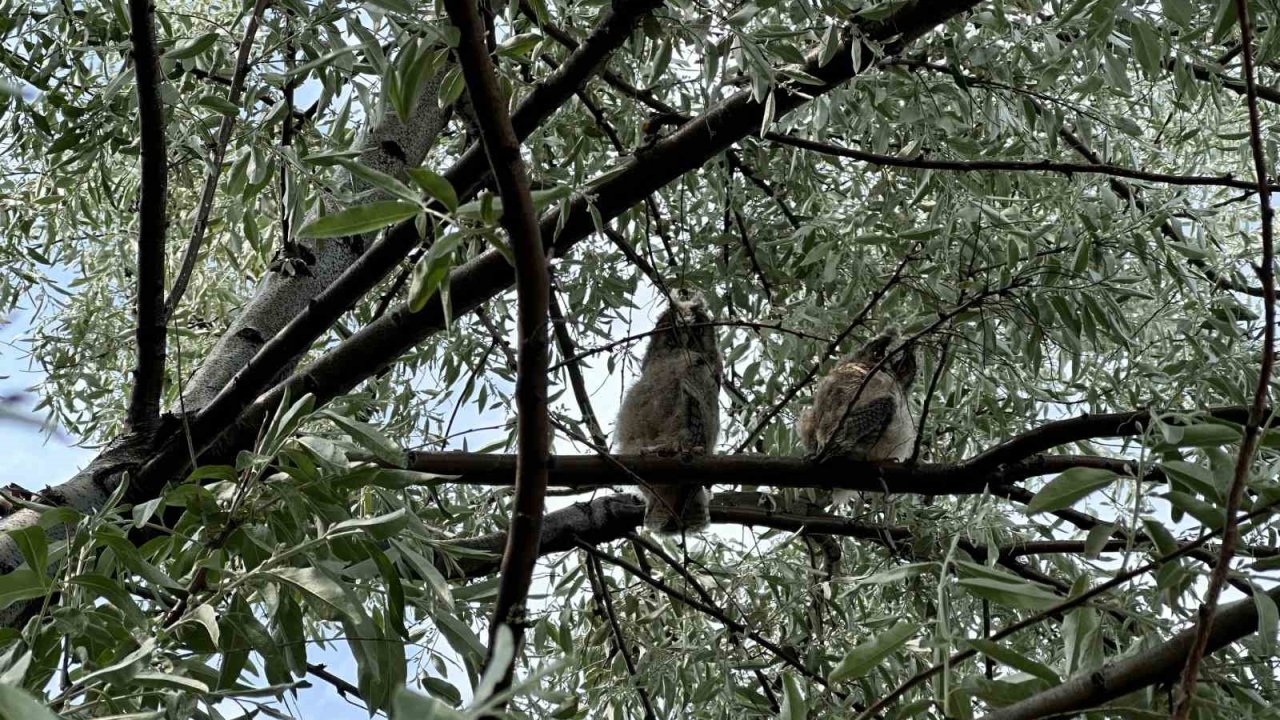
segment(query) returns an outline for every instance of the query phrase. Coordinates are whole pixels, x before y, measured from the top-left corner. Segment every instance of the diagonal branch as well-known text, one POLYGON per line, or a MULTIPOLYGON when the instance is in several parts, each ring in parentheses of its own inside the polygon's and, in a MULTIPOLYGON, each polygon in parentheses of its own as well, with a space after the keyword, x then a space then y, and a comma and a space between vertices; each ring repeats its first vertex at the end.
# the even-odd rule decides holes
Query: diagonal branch
MULTIPOLYGON (((1174 680, 1190 652, 1197 632, 1193 627, 1179 633, 1162 644, 1097 669, 1086 671, 1073 676, 1058 686, 987 714, 979 720, 1033 720, 1037 718, 1074 716, 1078 712, 1162 682, 1174 680)), ((1247 598, 1229 605, 1217 614, 1216 622, 1206 641, 1205 653, 1215 652, 1257 631, 1258 613, 1255 600, 1247 598)), ((1267 593, 1273 601, 1280 601, 1280 588, 1267 593)))
POLYGON ((508 661, 497 691, 509 688, 525 630, 527 598, 537 557, 545 500, 550 443, 547 407, 547 381, 549 360, 548 319, 550 292, 548 266, 520 146, 488 51, 484 26, 475 0, 444 0, 445 11, 460 34, 456 54, 489 163, 503 203, 502 224, 507 232, 515 262, 517 301, 517 451, 513 508, 494 612, 486 665, 494 663, 499 628, 509 625, 517 648, 508 661))
POLYGON ((612 599, 599 558, 589 555, 587 565, 587 574, 593 588, 597 593, 603 605, 603 609, 631 681, 636 687, 637 694, 644 710, 644 720, 656 720, 656 716, 648 690, 639 683, 636 666, 624 634, 617 619, 612 599))
MULTIPOLYGON (((811 140, 770 131, 764 137, 773 142, 827 155, 852 159, 875 165, 895 167, 963 172, 991 171, 1012 172, 1038 172, 1059 173, 1069 176, 1075 174, 1095 174, 1177 186, 1215 186, 1257 190, 1257 182, 1236 179, 1229 174, 1202 175, 1186 175, 1161 173, 1103 163, 1062 162, 1045 159, 1020 161, 1010 160, 953 160, 928 157, 924 153, 911 157, 905 157, 882 154, 811 140)), ((1280 186, 1268 185, 1276 191, 1280 186)))
POLYGON ((1269 398, 1271 377, 1275 359, 1275 306, 1276 300, 1271 195, 1268 183, 1267 160, 1264 152, 1253 57, 1252 31, 1247 0, 1235 0, 1241 34, 1242 60, 1246 86, 1251 150, 1253 155, 1261 218, 1261 259, 1255 270, 1262 284, 1265 322, 1261 365, 1253 402, 1249 412, 1232 482, 1228 491, 1223 539, 1218 561, 1211 574, 1205 600, 1199 610, 1198 624, 1181 679, 1181 697, 1171 718, 1185 720, 1190 713, 1201 660, 1209 645, 1220 595, 1227 580, 1239 535, 1237 516, 1248 480, 1253 458, 1262 430, 1269 398))
MULTIPOLYGON (((564 211, 559 207, 542 220, 542 238, 554 241, 555 255, 561 255, 596 230, 596 220, 611 220, 674 179, 697 168, 760 126, 766 107, 753 99, 750 91, 742 91, 716 104, 700 117, 658 141, 644 156, 634 159, 590 188, 594 197, 577 196, 564 211)), ((350 389, 423 339, 445 327, 445 312, 437 295, 419 313, 402 306, 370 324, 257 399, 240 419, 251 427, 288 393, 313 392, 321 404, 350 389)), ((905 5, 883 21, 869 22, 862 27, 858 42, 885 42, 879 50, 864 47, 860 57, 871 58, 875 52, 895 52, 943 22, 976 6, 979 0, 948 0, 944 2, 917 1, 905 5)), ((450 278, 452 312, 456 316, 470 311, 507 288, 513 280, 512 269, 501 252, 491 251, 452 271, 450 278)), ((866 67, 852 65, 851 43, 847 39, 831 61, 820 65, 816 51, 805 70, 824 84, 777 88, 774 106, 779 116, 836 87, 866 67)))
MULTIPOLYGON (((237 118, 237 114, 224 114, 221 119, 217 138, 212 149, 198 208, 181 266, 165 303, 165 317, 171 317, 182 299, 197 261, 212 209, 224 159, 237 118)), ((237 54, 236 63, 227 92, 227 101, 232 105, 239 108, 252 50, 259 23, 263 14, 272 0, 257 0, 250 15, 237 54)), ((284 120, 285 128, 291 127, 293 121, 291 115, 284 120)), ((286 92, 291 96, 291 89, 286 92)))
POLYGON ((564 360, 560 363, 568 374, 572 391, 587 429, 594 444, 599 447, 608 448, 608 440, 601 427, 593 409, 579 362, 571 359, 577 357, 577 351, 568 330, 564 313, 557 299, 554 288, 555 283, 553 278, 551 292, 549 297, 552 328, 559 355, 564 360))
POLYGON ((166 342, 166 321, 164 309, 165 239, 167 220, 167 145, 159 61, 155 31, 153 0, 129 0, 132 52, 136 73, 139 120, 141 170, 137 253, 136 338, 137 358, 127 414, 127 425, 135 431, 152 426, 158 419, 165 372, 166 342))
MULTIPOLYGON (((987 642, 995 642, 1071 609, 1082 606, 1090 600, 1133 579, 1160 567, 1173 560, 1188 555, 1201 548, 1222 531, 1215 530, 1204 534, 1198 540, 1186 544, 1171 552, 1162 555, 1139 567, 1121 574, 1082 593, 1060 602, 1038 613, 1028 617, 984 638, 987 642)), ((978 651, 972 647, 956 653, 910 678, 872 705, 854 720, 868 720, 877 716, 910 689, 917 686, 947 668, 976 655, 978 651)), ((1242 519, 1250 519, 1271 513, 1271 507, 1264 507, 1250 513, 1242 519)), ((1251 598, 1242 602, 1252 610, 1256 622, 1256 609, 1251 598)), ((1028 717, 1043 717, 1041 714, 1028 717)))

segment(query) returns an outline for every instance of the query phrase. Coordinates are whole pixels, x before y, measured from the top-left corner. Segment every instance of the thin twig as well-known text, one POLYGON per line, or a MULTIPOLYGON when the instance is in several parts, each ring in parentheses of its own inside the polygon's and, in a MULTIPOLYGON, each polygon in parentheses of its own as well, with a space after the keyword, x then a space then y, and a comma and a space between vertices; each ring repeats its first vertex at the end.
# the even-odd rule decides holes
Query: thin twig
MULTIPOLYGON (((595 445, 603 447, 608 447, 608 440, 602 430, 592 406, 579 363, 566 361, 561 363, 569 376, 571 388, 585 424, 595 445)), ((552 329, 558 352, 562 358, 574 357, 576 353, 575 346, 566 326, 566 319, 556 296, 554 274, 551 274, 552 290, 549 296, 552 329)))
POLYGON ((136 343, 137 359, 127 413, 127 424, 131 429, 140 430, 154 424, 158 418, 165 371, 166 343, 166 319, 164 309, 165 241, 168 192, 166 127, 161 91, 161 78, 155 30, 153 0, 130 0, 131 40, 136 77, 140 140, 139 226, 137 245, 136 343))
POLYGON ((598 586, 606 617, 627 670, 629 677, 636 688, 637 694, 643 707, 645 720, 653 720, 657 717, 647 690, 639 682, 636 666, 617 618, 599 558, 588 555, 587 571, 589 578, 594 578, 593 585, 598 586))
MULTIPOLYGON (((225 156, 238 115, 238 111, 222 115, 217 138, 212 147, 204 184, 192 229, 180 268, 165 304, 166 317, 172 316, 183 296, 195 267, 208 225, 225 156)), ((272 0, 257 0, 248 21, 238 50, 235 68, 227 93, 227 101, 238 109, 250 62, 250 57, 261 18, 272 0)), ((287 128, 292 122, 292 114, 287 114, 284 123, 287 128)), ((292 99, 292 86, 286 88, 287 98, 292 99)))
MULTIPOLYGON (((1244 189, 1257 189, 1257 183, 1235 179, 1230 174, 1208 175, 1184 175, 1160 173, 1114 165, 1055 161, 1046 159, 1023 161, 1001 160, 948 160, 931 158, 922 154, 911 157, 892 156, 771 132, 764 136, 770 141, 832 156, 842 157, 882 166, 964 172, 987 171, 1013 172, 1022 171, 1059 173, 1067 175, 1079 174, 1096 174, 1178 186, 1217 186, 1244 189)), ((1280 190, 1280 186, 1266 186, 1262 186, 1280 190)))
POLYGON ((1196 635, 1181 678, 1181 698, 1172 716, 1173 720, 1184 720, 1189 716, 1200 666, 1208 644, 1220 595, 1227 580, 1239 535, 1237 516, 1260 434, 1269 397, 1270 381, 1275 358, 1275 286, 1273 265, 1274 259, 1271 197, 1267 173, 1267 160, 1264 152, 1255 78, 1251 28, 1247 0, 1235 0, 1241 34, 1241 53, 1248 109, 1250 137, 1261 216, 1262 258, 1255 270, 1264 290, 1265 331, 1259 376, 1232 482, 1228 492, 1223 539, 1218 561, 1211 573, 1205 600, 1200 608, 1196 635))
POLYGON ((525 607, 537 558, 545 500, 550 443, 547 407, 549 275, 538 219, 529 191, 529 180, 516 134, 486 46, 484 27, 475 0, 444 0, 445 11, 460 34, 456 54, 504 210, 501 221, 509 237, 516 270, 518 370, 516 388, 517 424, 517 459, 515 492, 485 665, 492 663, 500 627, 509 626, 517 649, 508 660, 497 690, 509 687, 522 642, 526 622, 525 607))
POLYGON ((606 552, 587 542, 579 539, 576 544, 591 555, 622 568, 639 579, 667 595, 716 620, 733 632, 744 635, 768 651, 777 658, 817 684, 828 688, 827 679, 810 670, 793 654, 740 622, 731 618, 719 608, 692 597, 649 575, 636 565, 606 552))
POLYGON ((731 212, 738 231, 741 243, 750 261, 753 271, 760 282, 769 303, 773 304, 773 289, 759 262, 755 249, 752 244, 741 214, 737 209, 733 208, 731 212))

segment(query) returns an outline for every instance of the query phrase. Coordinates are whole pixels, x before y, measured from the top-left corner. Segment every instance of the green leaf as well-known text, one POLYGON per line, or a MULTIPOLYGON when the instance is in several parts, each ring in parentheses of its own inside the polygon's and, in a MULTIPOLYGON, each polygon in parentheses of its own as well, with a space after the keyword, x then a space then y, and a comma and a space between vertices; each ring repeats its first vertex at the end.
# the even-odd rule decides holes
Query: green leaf
POLYGON ((311 239, 349 237, 379 230, 387 226, 413 217, 420 213, 421 209, 418 205, 400 201, 377 201, 371 203, 352 207, 338 213, 321 217, 299 229, 298 237, 311 239))
POLYGON ((49 586, 45 570, 36 571, 29 569, 20 568, 0 576, 0 609, 4 609, 15 603, 43 596, 48 592, 49 586))
POLYGON ((327 536, 336 537, 346 534, 367 533, 374 541, 380 541, 395 536, 407 526, 409 518, 404 507, 392 512, 369 518, 357 518, 340 522, 328 528, 327 536))
POLYGON ((455 190, 446 178, 428 169, 419 167, 407 169, 407 172, 411 179, 428 195, 442 203, 451 214, 458 210, 458 200, 455 190))
POLYGON ((807 720, 809 711, 806 700, 793 673, 782 673, 784 697, 778 716, 778 720, 807 720))
POLYGON ((197 105, 208 108, 222 114, 232 116, 237 116, 240 111, 240 107, 221 96, 211 94, 200 97, 196 102, 197 105))
POLYGON ((7 532, 18 546, 29 569, 35 572, 47 582, 52 582, 47 577, 49 563, 48 554, 48 542, 46 532, 43 528, 36 526, 31 526, 7 532))
POLYGON ((403 468, 405 463, 405 453, 399 446, 381 433, 378 429, 371 425, 345 416, 331 410, 325 409, 318 414, 330 420, 352 436, 356 442, 369 451, 382 462, 398 468, 403 468))
POLYGON ((367 624, 367 618, 359 602, 344 588, 329 576, 314 568, 301 568, 285 567, 268 571, 267 575, 299 591, 311 606, 321 612, 322 616, 335 617, 343 617, 359 623, 367 624))
POLYGON ((347 170, 352 176, 393 197, 416 205, 420 203, 420 195, 396 178, 390 175, 369 167, 355 159, 344 157, 335 157, 335 162, 347 170))
POLYGON ((1029 514, 1054 511, 1067 508, 1086 496, 1114 482, 1118 476, 1112 471, 1094 468, 1085 468, 1081 467, 1068 469, 1049 482, 1034 495, 1026 507, 1029 514))
POLYGON ((1266 592, 1256 591, 1253 596, 1258 615, 1258 631, 1257 636, 1262 652, 1266 656, 1274 656, 1277 648, 1277 629, 1280 624, 1280 618, 1275 601, 1266 592))
POLYGON ((921 562, 902 565, 856 580, 857 585, 880 585, 897 583, 912 577, 915 577, 927 572, 932 572, 936 567, 938 563, 930 562, 921 562))
POLYGON ((1161 451, 1177 447, 1190 447, 1201 448, 1218 447, 1239 442, 1242 436, 1237 428, 1225 425, 1215 424, 1200 424, 1187 426, 1178 428, 1181 432, 1179 437, 1158 444, 1155 449, 1161 451))
POLYGON ((459 618, 449 613, 440 613, 433 618, 437 628, 452 648, 461 655, 469 655, 476 663, 483 661, 486 653, 485 647, 476 634, 459 618))
POLYGON ((979 577, 959 579, 957 583, 978 597, 1010 607, 1037 610, 1041 610, 1059 602, 1062 598, 1030 582, 979 577))
POLYGON ((442 80, 438 91, 440 107, 443 108, 448 107, 457 101, 465 89, 465 85, 459 68, 455 66, 448 70, 442 80))
POLYGON ((902 620, 872 640, 854 647, 829 674, 828 681, 833 684, 861 677, 879 665, 881 661, 907 642, 919 629, 916 624, 902 620))
POLYGON ((435 698, 416 693, 406 688, 400 688, 394 693, 390 715, 392 720, 466 720, 469 716, 463 714, 435 698))
POLYGON ((181 60, 195 57, 205 52, 215 44, 219 37, 218 32, 209 32, 195 38, 182 42, 163 54, 163 58, 170 60, 181 60))
POLYGON ((0 683, 0 718, 4 718, 28 720, 59 720, 59 716, 48 709, 45 704, 39 701, 25 690, 6 683, 0 683))
POLYGON ((998 643, 984 639, 971 639, 967 641, 974 649, 996 661, 1056 684, 1061 682, 1060 677, 1049 667, 1041 663, 998 643))
POLYGON ((1110 540, 1115 528, 1114 523, 1102 523, 1090 529, 1086 538, 1084 552, 1086 557, 1095 558, 1099 555, 1104 547, 1110 540))

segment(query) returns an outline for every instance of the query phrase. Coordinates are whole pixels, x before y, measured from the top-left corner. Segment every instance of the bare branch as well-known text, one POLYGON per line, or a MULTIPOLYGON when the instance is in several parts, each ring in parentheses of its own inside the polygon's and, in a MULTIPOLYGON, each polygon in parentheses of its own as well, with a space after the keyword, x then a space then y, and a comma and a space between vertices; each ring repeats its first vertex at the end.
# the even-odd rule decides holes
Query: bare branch
MULTIPOLYGON (((1178 186, 1217 186, 1244 189, 1257 189, 1257 183, 1234 179, 1230 174, 1208 175, 1184 175, 1159 173, 1107 164, 1062 162, 1045 159, 1024 161, 1002 160, 950 160, 931 158, 922 154, 912 157, 901 157, 870 152, 778 133, 770 132, 764 136, 770 141, 832 156, 848 158, 871 164, 883 166, 963 172, 992 171, 1012 172, 1021 171, 1062 173, 1069 176, 1073 174, 1096 174, 1178 186)), ((1280 186, 1267 186, 1279 190, 1280 186)))
MULTIPOLYGON (((225 155, 238 114, 224 114, 221 119, 217 138, 211 150, 204 184, 192 229, 179 272, 165 302, 165 316, 171 318, 184 294, 195 267, 211 213, 225 155)), ((248 19, 244 34, 238 49, 235 68, 227 91, 227 101, 235 107, 239 107, 249 65, 250 57, 260 20, 272 0, 257 0, 248 19)), ((293 127, 291 114, 283 122, 287 128, 293 127)), ((286 91, 291 101, 292 90, 286 91)))
POLYGON ((515 263, 517 299, 517 451, 513 508, 496 601, 486 664, 494 663, 498 629, 503 625, 510 626, 517 650, 508 661, 498 691, 509 687, 523 639, 527 598, 537 557, 545 500, 550 443, 547 407, 547 388, 549 359, 548 318, 550 294, 549 271, 518 138, 507 110, 507 101, 499 86, 486 43, 485 27, 475 0, 444 0, 444 8, 460 35, 456 54, 482 140, 503 204, 502 223, 508 236, 515 263))
POLYGON ((153 0, 129 0, 132 52, 136 73, 140 142, 139 225, 137 247, 136 341, 137 357, 127 414, 127 425, 135 431, 153 426, 158 420, 165 370, 166 344, 166 321, 164 307, 165 244, 168 191, 166 126, 161 91, 161 78, 155 31, 153 0))
POLYGON ((1265 322, 1261 365, 1253 402, 1248 417, 1232 481, 1227 496, 1225 524, 1219 558, 1211 574, 1205 600, 1200 608, 1198 623, 1181 678, 1181 697, 1172 716, 1173 720, 1185 720, 1190 713, 1201 660, 1209 645, 1219 598, 1227 579, 1239 536, 1237 516, 1248 480, 1253 458, 1265 419, 1275 355, 1275 301, 1274 258, 1271 198, 1258 104, 1258 93, 1255 79, 1251 25, 1247 0, 1235 0, 1241 34, 1242 62, 1246 86, 1251 150, 1253 155, 1261 218, 1261 259, 1255 270, 1262 284, 1265 322))
POLYGON ((576 357, 576 348, 567 328, 565 315, 556 297, 553 280, 553 288, 549 297, 552 328, 559 355, 564 359, 560 365, 564 367, 569 377, 573 394, 591 438, 596 446, 608 448, 608 440, 601 427, 592 406, 580 365, 577 361, 568 359, 576 357))

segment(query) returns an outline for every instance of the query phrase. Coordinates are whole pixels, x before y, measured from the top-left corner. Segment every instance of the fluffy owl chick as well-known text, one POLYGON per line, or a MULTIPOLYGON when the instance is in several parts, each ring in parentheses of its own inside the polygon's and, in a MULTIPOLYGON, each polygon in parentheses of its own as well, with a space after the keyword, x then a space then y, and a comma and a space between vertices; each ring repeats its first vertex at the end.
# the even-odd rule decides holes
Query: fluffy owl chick
MULTIPOLYGON (((618 449, 623 454, 673 454, 680 453, 713 454, 719 430, 718 397, 723 369, 716 333, 702 296, 696 293, 691 297, 673 298, 670 305, 658 318, 643 360, 640 378, 626 393, 618 416, 616 434, 618 449)), ((694 485, 652 485, 639 488, 646 502, 645 525, 655 532, 670 533, 700 529, 708 524, 709 493, 702 487, 694 485)))
MULTIPOLYGON (((801 415, 798 428, 802 443, 812 458, 842 457, 867 461, 905 460, 911 456, 917 432, 908 410, 908 392, 917 370, 914 348, 910 346, 889 352, 897 339, 896 331, 889 331, 876 337, 854 353, 843 358, 819 383, 812 406, 801 415), (879 365, 874 374, 867 375, 879 365)), ((835 503, 844 503, 854 494, 848 491, 837 491, 832 495, 835 503)))

